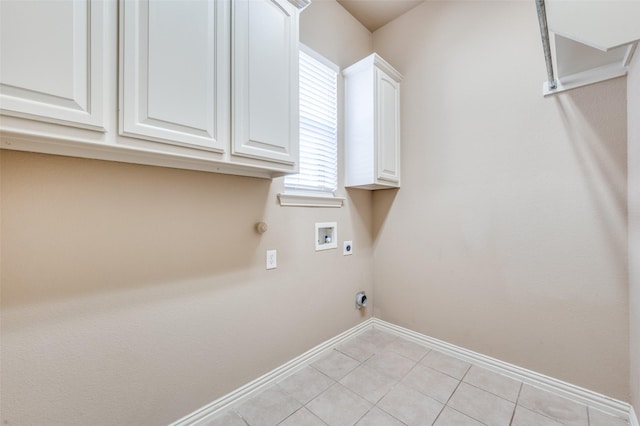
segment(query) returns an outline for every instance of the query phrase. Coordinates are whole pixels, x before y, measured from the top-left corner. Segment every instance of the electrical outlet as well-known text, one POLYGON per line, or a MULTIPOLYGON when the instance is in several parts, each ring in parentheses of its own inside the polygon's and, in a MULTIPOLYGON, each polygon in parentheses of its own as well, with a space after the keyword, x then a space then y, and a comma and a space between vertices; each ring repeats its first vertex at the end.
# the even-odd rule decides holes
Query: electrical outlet
POLYGON ((352 241, 344 241, 343 244, 343 255, 349 255, 353 254, 353 246, 352 241))
POLYGON ((278 268, 277 267, 277 250, 267 250, 266 253, 266 270, 278 268))

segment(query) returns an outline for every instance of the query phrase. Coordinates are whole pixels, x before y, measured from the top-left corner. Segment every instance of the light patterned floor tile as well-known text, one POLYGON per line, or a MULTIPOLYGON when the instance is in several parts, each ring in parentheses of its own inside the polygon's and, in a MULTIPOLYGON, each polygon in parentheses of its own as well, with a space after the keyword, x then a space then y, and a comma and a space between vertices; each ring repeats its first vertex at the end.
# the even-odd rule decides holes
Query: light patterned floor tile
POLYGON ((512 426, 562 426, 562 424, 545 416, 532 411, 522 406, 518 405, 516 408, 514 416, 512 423, 512 426))
POLYGON ((457 410, 470 417, 490 426, 507 426, 511 420, 515 406, 515 404, 483 390, 462 382, 449 401, 448 406, 457 410))
POLYGON ((630 424, 627 420, 617 417, 612 416, 595 409, 588 407, 589 421, 589 426, 627 426, 630 424))
POLYGON ((308 366, 278 383, 280 387, 292 396, 298 401, 303 404, 307 403, 336 382, 313 367, 308 366))
POLYGON ((393 352, 380 352, 368 359, 364 364, 381 372, 389 376, 399 380, 405 376, 416 364, 416 362, 402 356, 393 352))
POLYGON ((245 402, 234 410, 251 426, 274 426, 289 416, 301 407, 299 403, 276 385, 274 385, 261 393, 245 402))
POLYGON ((431 397, 439 402, 446 403, 460 382, 452 377, 433 369, 420 365, 416 365, 406 376, 401 382, 406 385, 415 389, 426 395, 431 397))
POLYGON ((407 340, 402 338, 398 338, 385 346, 384 351, 391 351, 399 354, 415 361, 420 361, 430 350, 423 346, 413 342, 407 340))
POLYGON ((378 350, 382 350, 386 346, 397 339, 398 337, 390 333, 386 332, 376 329, 371 329, 359 335, 360 338, 365 340, 375 345, 378 350))
POLYGON ((246 423, 242 420, 240 416, 234 412, 228 411, 221 416, 220 416, 213 420, 206 423, 205 426, 246 426, 246 423))
POLYGON ((338 426, 346 425, 371 426, 412 426, 416 425, 453 426, 629 426, 628 421, 585 406, 483 368, 468 363, 435 350, 430 350, 407 339, 376 329, 372 329, 343 343, 320 359, 238 406, 207 422, 207 426, 338 426))
POLYGON ((364 362, 374 354, 375 354, 378 349, 376 345, 365 339, 359 337, 355 337, 346 342, 341 344, 337 346, 337 350, 361 362, 364 362))
POLYGON ((522 383, 518 381, 505 376, 480 367, 473 365, 464 377, 463 381, 501 397, 516 403, 522 383))
POLYGON ((387 413, 375 407, 374 406, 357 424, 357 426, 405 426, 405 424, 398 420, 393 417, 387 413))
POLYGON ((303 407, 290 416, 278 425, 281 426, 325 426, 327 425, 307 409, 303 407))
POLYGON ((447 406, 443 410, 434 424, 434 426, 483 426, 483 424, 474 419, 463 414, 447 406))
POLYGON ((373 405, 353 392, 340 384, 337 383, 331 387, 313 400, 306 406, 310 411, 330 426, 354 425, 373 405))
POLYGON ((566 425, 575 426, 588 426, 587 407, 577 403, 555 395, 549 392, 541 390, 526 384, 524 384, 520 393, 518 404, 538 413, 556 420, 566 425))
POLYGON ((391 390, 398 380, 386 375, 379 371, 364 365, 362 365, 340 380, 341 384, 371 402, 375 404, 385 395, 391 390))
POLYGON ((432 350, 422 359, 421 364, 437 370, 449 375, 459 380, 462 379, 472 364, 470 364, 438 351, 432 350))
POLYGON ((399 384, 379 402, 377 406, 406 424, 413 426, 432 425, 442 409, 444 405, 429 397, 428 397, 417 391, 402 384, 399 384))
POLYGON ((360 363, 354 359, 336 350, 332 350, 331 352, 312 364, 313 367, 335 380, 339 380, 360 365, 360 363))

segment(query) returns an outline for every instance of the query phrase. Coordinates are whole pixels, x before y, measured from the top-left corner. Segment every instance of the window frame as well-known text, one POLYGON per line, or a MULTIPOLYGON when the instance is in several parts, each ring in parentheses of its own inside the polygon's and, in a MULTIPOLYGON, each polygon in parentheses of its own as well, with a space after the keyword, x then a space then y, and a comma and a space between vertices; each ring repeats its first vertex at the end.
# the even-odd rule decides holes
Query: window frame
POLYGON ((286 185, 286 178, 285 176, 284 192, 277 195, 281 206, 329 207, 341 207, 345 199, 335 195, 339 188, 339 142, 340 110, 339 106, 340 88, 340 67, 302 43, 299 43, 299 51, 311 57, 336 73, 336 139, 335 143, 336 155, 336 189, 332 191, 326 190, 317 190, 293 188, 286 185))

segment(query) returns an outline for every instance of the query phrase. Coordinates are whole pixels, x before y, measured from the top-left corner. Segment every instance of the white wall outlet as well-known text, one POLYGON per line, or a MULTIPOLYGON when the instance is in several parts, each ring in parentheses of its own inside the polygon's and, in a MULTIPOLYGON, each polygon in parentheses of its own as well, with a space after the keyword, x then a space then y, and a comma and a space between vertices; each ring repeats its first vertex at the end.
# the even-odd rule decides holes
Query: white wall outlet
POLYGON ((266 253, 266 270, 278 268, 277 267, 277 250, 267 250, 266 253))
POLYGON ((331 249, 337 249, 338 245, 337 222, 325 222, 323 223, 315 223, 315 232, 314 236, 315 240, 315 247, 316 251, 331 249))
POLYGON ((353 246, 352 241, 344 241, 343 244, 343 255, 352 255, 353 253, 353 246))

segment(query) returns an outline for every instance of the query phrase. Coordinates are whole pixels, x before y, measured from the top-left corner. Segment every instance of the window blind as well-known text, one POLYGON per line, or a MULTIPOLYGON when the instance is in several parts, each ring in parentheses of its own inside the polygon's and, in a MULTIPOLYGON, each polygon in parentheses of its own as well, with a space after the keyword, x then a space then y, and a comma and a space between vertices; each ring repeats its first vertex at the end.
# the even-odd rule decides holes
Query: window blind
POLYGON ((285 188, 295 190, 333 193, 337 188, 337 75, 338 67, 309 49, 301 46, 299 62, 299 111, 300 133, 300 159, 299 174, 285 176, 285 188))

